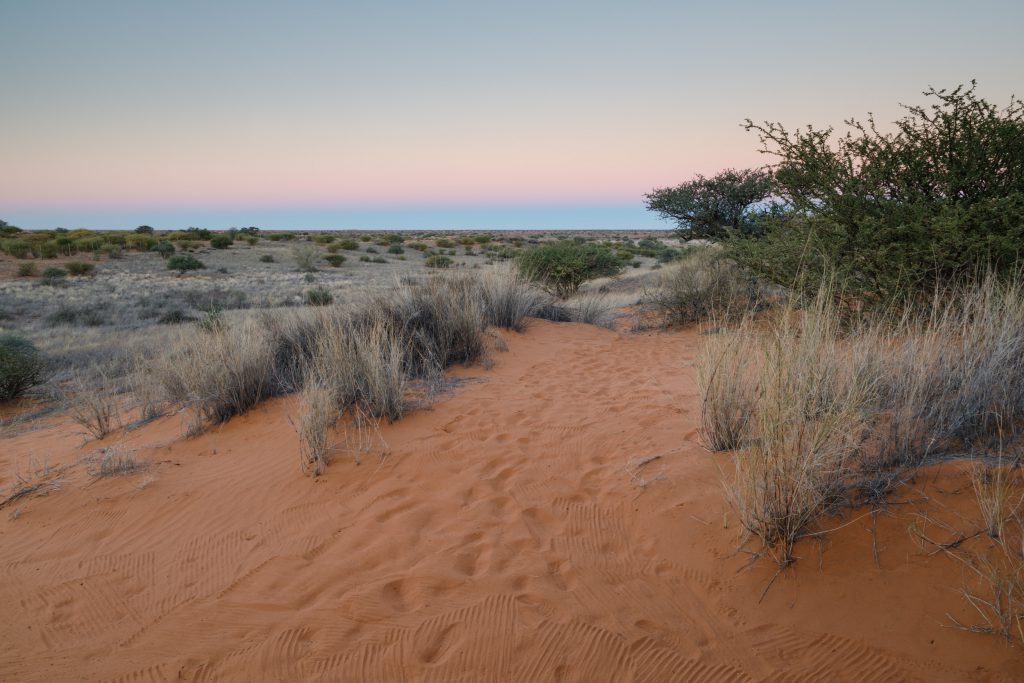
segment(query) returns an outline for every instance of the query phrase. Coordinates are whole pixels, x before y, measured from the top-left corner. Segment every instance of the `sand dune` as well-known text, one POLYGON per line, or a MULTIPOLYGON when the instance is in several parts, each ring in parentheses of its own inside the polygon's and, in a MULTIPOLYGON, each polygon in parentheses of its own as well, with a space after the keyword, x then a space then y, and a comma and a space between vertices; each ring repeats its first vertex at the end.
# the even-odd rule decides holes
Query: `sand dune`
MULTIPOLYGON (((6 506, 0 516, 0 679, 14 681, 88 680, 599 681, 1011 681, 1024 678, 1021 654, 998 639, 949 629, 947 613, 970 618, 958 593, 962 571, 947 558, 917 547, 906 532, 919 502, 873 516, 835 520, 836 532, 799 545, 797 566, 778 578, 759 603, 776 567, 736 549, 738 533, 718 483, 729 457, 709 454, 696 443, 699 408, 691 362, 701 342, 696 332, 636 335, 577 325, 535 322, 525 334, 505 333, 510 351, 494 355, 494 368, 458 369, 462 383, 435 404, 383 429, 388 457, 336 460, 317 481, 300 474, 288 399, 272 401, 197 438, 183 439, 180 417, 168 417, 102 443, 87 443, 61 420, 0 439, 0 486, 45 463, 60 484, 6 506), (150 470, 122 477, 93 479, 81 458, 121 439, 150 470)), ((955 511, 973 504, 955 464, 929 469, 904 498, 955 511)))

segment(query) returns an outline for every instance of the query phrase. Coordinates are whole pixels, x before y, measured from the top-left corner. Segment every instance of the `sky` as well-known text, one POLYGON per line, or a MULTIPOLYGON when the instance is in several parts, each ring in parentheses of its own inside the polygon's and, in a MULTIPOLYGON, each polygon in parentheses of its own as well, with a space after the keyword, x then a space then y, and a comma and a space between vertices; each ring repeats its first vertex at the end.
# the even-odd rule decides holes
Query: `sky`
POLYGON ((899 116, 899 103, 920 103, 922 89, 978 80, 980 94, 1000 104, 1024 92, 1024 1, 902 0, 735 2, 557 0, 404 2, 209 0, 0 0, 0 219, 24 227, 158 228, 256 226, 271 228, 463 229, 670 228, 644 208, 643 193, 727 168, 764 165, 755 135, 742 129, 744 118, 826 126, 872 112, 883 122, 899 116))

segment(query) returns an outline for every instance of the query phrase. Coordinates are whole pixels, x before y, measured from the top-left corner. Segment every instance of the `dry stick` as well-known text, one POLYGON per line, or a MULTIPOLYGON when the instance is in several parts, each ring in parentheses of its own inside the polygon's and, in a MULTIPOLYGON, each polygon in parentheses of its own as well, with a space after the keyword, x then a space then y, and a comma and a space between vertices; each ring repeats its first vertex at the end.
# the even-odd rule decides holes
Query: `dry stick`
POLYGON ((50 482, 41 482, 33 485, 22 487, 6 498, 0 501, 0 509, 13 502, 36 491, 50 482))
POLYGON ((872 552, 874 563, 877 569, 881 570, 877 545, 877 516, 873 510, 872 519, 872 525, 870 529, 866 528, 872 536, 872 552))

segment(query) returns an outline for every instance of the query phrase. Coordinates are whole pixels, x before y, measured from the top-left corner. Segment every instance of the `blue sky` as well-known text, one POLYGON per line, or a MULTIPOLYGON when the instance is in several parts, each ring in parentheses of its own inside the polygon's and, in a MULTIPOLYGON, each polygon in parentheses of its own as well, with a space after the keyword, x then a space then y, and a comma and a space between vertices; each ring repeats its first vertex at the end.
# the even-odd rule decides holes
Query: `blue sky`
POLYGON ((760 165, 756 139, 739 127, 744 117, 821 125, 872 112, 883 122, 899 116, 898 102, 920 102, 919 91, 978 79, 981 94, 999 103, 1024 92, 1024 3, 1003 0, 862 2, 558 2, 371 2, 196 0, 163 3, 120 0, 0 0, 0 94, 0 218, 28 227, 131 227, 141 222, 168 227, 262 224, 267 227, 521 228, 656 227, 665 225, 643 211, 642 193, 725 168, 760 165))

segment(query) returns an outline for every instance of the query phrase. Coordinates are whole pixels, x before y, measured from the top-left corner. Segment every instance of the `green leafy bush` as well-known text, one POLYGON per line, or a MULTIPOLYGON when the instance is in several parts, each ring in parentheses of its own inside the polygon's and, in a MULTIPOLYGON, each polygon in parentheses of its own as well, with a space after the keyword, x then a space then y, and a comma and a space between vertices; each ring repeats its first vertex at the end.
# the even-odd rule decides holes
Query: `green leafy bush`
POLYGON ((72 261, 65 263, 66 270, 72 275, 77 276, 87 275, 93 273, 95 269, 95 265, 93 263, 72 261))
POLYGON ((517 259, 517 266, 523 275, 538 283, 556 295, 564 298, 575 293, 583 282, 598 277, 615 275, 622 270, 623 264, 611 250, 596 244, 581 244, 567 239, 545 243, 521 253, 517 259))
POLYGON ((393 244, 388 247, 387 252, 391 254, 404 254, 404 250, 402 246, 398 244, 393 244))
POLYGON ((0 335, 0 402, 11 400, 24 394, 27 390, 41 381, 44 365, 44 360, 36 347, 28 340, 22 337, 10 334, 0 335))
POLYGON ((453 264, 453 260, 447 256, 439 255, 433 255, 428 257, 424 261, 424 266, 431 268, 448 268, 453 264))
POLYGON ((760 217, 762 238, 733 241, 732 256, 754 271, 780 283, 815 292, 825 268, 836 272, 846 293, 883 300, 910 292, 927 296, 936 286, 989 269, 1008 274, 1019 266, 1020 245, 1024 243, 1024 102, 1014 98, 1002 109, 975 95, 974 84, 949 91, 930 89, 923 94, 932 101, 929 106, 907 106, 905 116, 882 130, 870 116, 865 124, 851 119, 847 135, 836 135, 831 128, 806 127, 790 130, 777 123, 747 124, 747 128, 759 133, 764 149, 778 158, 775 174, 775 192, 784 203, 760 217))
POLYGON ((19 277, 30 277, 36 275, 36 265, 32 262, 24 262, 17 265, 17 273, 19 277))
POLYGON ((341 240, 338 244, 342 249, 352 251, 359 249, 359 243, 355 240, 350 238, 346 238, 341 240))
POLYGON ((271 263, 275 262, 274 256, 270 254, 265 254, 260 256, 259 261, 265 263, 271 263))
POLYGON ((67 271, 62 268, 55 266, 49 266, 42 273, 42 278, 45 280, 60 280, 67 276, 67 271))
POLYGON ((171 242, 164 240, 158 242, 153 248, 162 258, 167 259, 175 252, 175 247, 171 242))
POLYGON ((229 236, 225 234, 216 234, 211 237, 210 242, 211 247, 218 249, 227 249, 232 245, 234 240, 229 236))
POLYGON ((328 254, 325 258, 329 265, 333 267, 339 267, 345 262, 346 258, 344 255, 338 254, 328 254))
POLYGON ((191 255, 185 254, 177 254, 167 259, 167 268, 170 270, 177 270, 182 274, 189 270, 193 270, 204 269, 206 266, 200 261, 191 255))
POLYGON ((333 303, 333 296, 329 290, 323 287, 317 287, 306 291, 304 298, 306 305, 324 306, 333 303))

